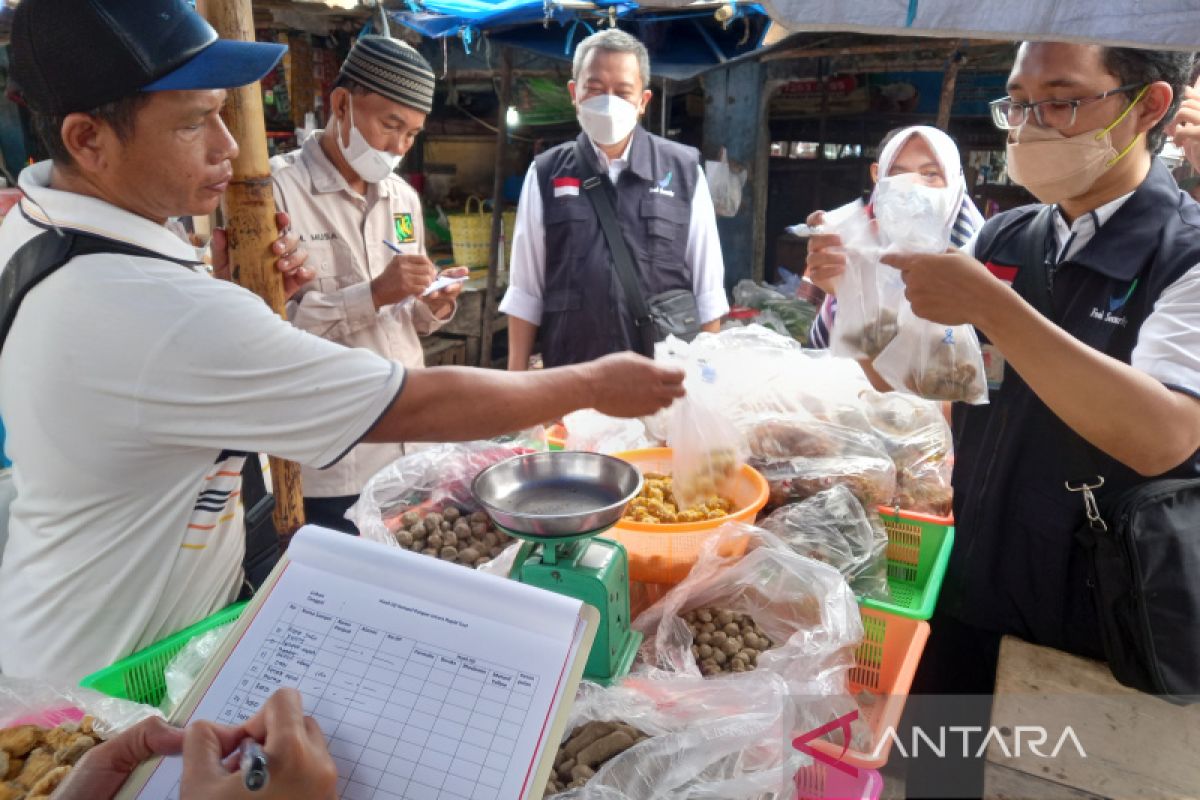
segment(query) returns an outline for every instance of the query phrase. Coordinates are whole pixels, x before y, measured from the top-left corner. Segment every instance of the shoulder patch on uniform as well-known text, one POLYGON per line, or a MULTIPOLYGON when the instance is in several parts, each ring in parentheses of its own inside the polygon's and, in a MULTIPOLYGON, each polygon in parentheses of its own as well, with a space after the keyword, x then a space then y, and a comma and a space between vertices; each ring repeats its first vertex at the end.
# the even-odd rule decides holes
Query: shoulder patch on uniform
POLYGON ((416 238, 414 222, 411 213, 393 213, 394 227, 394 231, 398 244, 416 243, 416 238))

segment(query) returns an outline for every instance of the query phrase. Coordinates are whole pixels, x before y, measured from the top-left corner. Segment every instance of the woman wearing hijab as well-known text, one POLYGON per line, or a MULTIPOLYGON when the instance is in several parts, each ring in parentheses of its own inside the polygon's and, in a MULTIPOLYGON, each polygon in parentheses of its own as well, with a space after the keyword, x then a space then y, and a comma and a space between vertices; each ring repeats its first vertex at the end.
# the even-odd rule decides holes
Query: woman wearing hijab
MULTIPOLYGON (((944 219, 951 245, 957 248, 969 247, 985 220, 970 198, 958 149, 953 140, 941 130, 927 126, 913 126, 889 132, 882 142, 879 160, 870 167, 872 181, 877 184, 867 211, 873 215, 873 208, 881 193, 880 183, 886 186, 895 178, 938 190, 942 207, 947 210, 944 219)), ((827 296, 810 332, 810 347, 828 348, 837 308, 836 284, 846 265, 846 257, 841 248, 841 239, 835 234, 815 234, 810 239, 805 276, 826 292, 827 296)), ((825 212, 816 211, 806 221, 815 228, 823 223, 825 212)))

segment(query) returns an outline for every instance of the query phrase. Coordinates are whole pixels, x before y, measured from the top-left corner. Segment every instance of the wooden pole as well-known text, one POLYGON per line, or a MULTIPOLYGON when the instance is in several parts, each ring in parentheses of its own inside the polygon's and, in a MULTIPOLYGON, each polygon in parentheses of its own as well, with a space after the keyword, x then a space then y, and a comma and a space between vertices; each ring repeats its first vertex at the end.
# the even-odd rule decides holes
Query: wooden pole
MULTIPOLYGON (((480 366, 490 367, 492 358, 493 325, 498 273, 499 249, 498 245, 501 235, 503 204, 503 172, 507 142, 507 110, 511 101, 512 65, 510 48, 503 48, 501 52, 501 83, 499 97, 496 148, 494 166, 493 205, 487 281, 483 307, 480 354, 480 366)), ((512 236, 513 232, 509 230, 508 235, 512 236)), ((508 266, 511 275, 511 265, 508 266)))
MULTIPOLYGON (((277 271, 271 245, 278 238, 260 85, 256 83, 229 91, 222 117, 239 146, 239 156, 232 162, 233 178, 223 198, 222 209, 227 233, 229 256, 234 281, 261 296, 278 315, 285 316, 285 295, 282 275, 277 271)), ((274 523, 284 549, 297 529, 304 523, 303 500, 299 465, 271 456, 271 475, 275 502, 274 523)), ((250 41, 255 39, 251 0, 198 0, 198 8, 222 38, 250 41)))
POLYGON ((950 62, 945 71, 939 104, 939 108, 936 123, 936 127, 944 131, 948 130, 948 126, 954 101, 958 73, 965 58, 960 51, 956 51, 950 55, 950 62))

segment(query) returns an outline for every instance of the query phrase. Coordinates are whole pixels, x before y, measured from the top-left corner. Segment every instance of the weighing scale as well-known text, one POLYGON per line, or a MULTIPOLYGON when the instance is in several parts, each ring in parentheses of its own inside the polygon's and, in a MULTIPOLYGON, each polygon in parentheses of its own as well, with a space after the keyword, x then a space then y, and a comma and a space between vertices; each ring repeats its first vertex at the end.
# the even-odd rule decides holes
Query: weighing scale
POLYGON ((627 674, 643 637, 630 628, 628 555, 620 543, 599 537, 619 520, 629 502, 642 490, 642 476, 634 466, 610 456, 585 452, 563 451, 526 454, 498 463, 480 473, 471 487, 477 500, 499 529, 523 541, 510 577, 521 582, 581 600, 600 611, 600 624, 584 670, 584 678, 606 685, 627 674))

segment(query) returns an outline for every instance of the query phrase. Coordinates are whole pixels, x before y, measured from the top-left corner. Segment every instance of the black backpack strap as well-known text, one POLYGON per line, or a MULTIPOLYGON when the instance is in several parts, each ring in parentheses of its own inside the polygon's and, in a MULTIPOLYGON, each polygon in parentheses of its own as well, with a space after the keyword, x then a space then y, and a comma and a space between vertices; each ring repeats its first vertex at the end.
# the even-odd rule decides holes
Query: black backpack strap
MULTIPOLYGON (((97 254, 114 254, 170 261, 189 269, 199 266, 202 262, 172 258, 152 250, 109 238, 68 229, 48 227, 26 216, 31 223, 45 229, 18 249, 0 274, 0 353, 24 298, 38 285, 76 257, 97 254)), ((240 455, 245 457, 242 475, 242 498, 246 539, 244 566, 247 581, 255 589, 270 571, 279 555, 278 538, 273 523, 274 496, 267 493, 258 454, 225 450, 219 455, 217 462, 240 455)))
POLYGON ((632 313, 639 341, 641 355, 654 358, 655 329, 649 308, 640 287, 632 255, 618 225, 613 202, 615 188, 607 175, 598 173, 582 141, 576 140, 576 158, 584 178, 582 186, 596 213, 611 254, 616 272, 626 300, 632 313))
POLYGON ((70 229, 49 228, 31 219, 29 221, 46 230, 19 247, 0 274, 0 352, 3 347, 21 304, 30 291, 73 259, 80 256, 105 253, 142 257, 171 261, 189 268, 197 266, 202 262, 175 259, 145 248, 111 239, 70 229))

